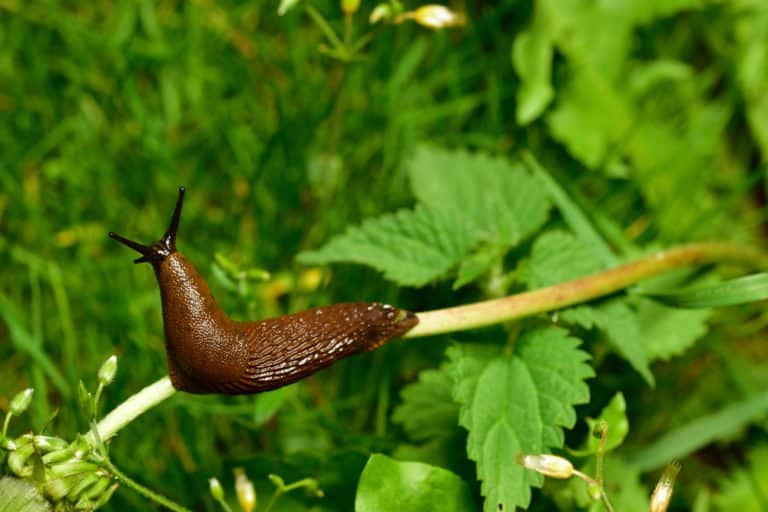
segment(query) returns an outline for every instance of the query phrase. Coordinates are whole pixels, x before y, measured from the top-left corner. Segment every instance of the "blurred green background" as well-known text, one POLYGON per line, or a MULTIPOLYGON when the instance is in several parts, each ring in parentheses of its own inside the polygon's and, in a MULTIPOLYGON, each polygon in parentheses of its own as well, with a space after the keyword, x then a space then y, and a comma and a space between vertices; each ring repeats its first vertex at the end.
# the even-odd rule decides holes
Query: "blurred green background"
MULTIPOLYGON (((105 410, 166 373, 159 296, 149 266, 130 264, 134 254, 105 237, 110 230, 146 243, 164 233, 180 184, 188 191, 177 244, 209 280, 222 307, 237 318, 257 318, 339 300, 383 300, 418 310, 477 298, 477 290, 452 292, 442 284, 420 291, 397 289, 372 271, 353 266, 310 270, 293 263, 298 251, 318 247, 349 224, 411 203, 403 165, 419 141, 512 156, 523 149, 535 153, 606 229, 618 226, 637 244, 662 244, 708 238, 759 242, 765 236, 765 163, 768 147, 768 8, 763 1, 508 1, 455 3, 453 8, 467 13, 466 27, 434 32, 412 23, 371 29, 366 18, 375 3, 365 2, 350 23, 355 36, 374 30, 370 43, 351 63, 329 58, 319 50, 324 34, 300 6, 279 17, 276 2, 129 0, 81 2, 0 0, 0 410, 14 393, 28 385, 37 389, 28 428, 41 429, 55 409, 61 410, 48 429, 67 438, 87 428, 75 399, 78 378, 93 386, 98 365, 112 352, 119 356, 118 378, 105 394, 105 410), (239 283, 213 260, 217 252, 236 268, 263 268, 273 275, 270 281, 239 283)), ((126 473, 192 507, 212 510, 206 480, 215 474, 229 485, 232 467, 242 465, 264 487, 266 473, 277 472, 287 479, 317 476, 327 498, 301 502, 334 510, 350 510, 357 478, 369 452, 392 450, 399 437, 388 416, 404 383, 440 360, 444 341, 434 340, 405 347, 397 345, 343 363, 285 391, 253 398, 175 397, 126 428, 112 445, 113 459, 126 473)), ((738 345, 761 335, 764 318, 747 313, 734 349, 705 357, 718 338, 683 360, 660 369, 658 389, 699 368, 713 372, 703 385, 714 403, 726 401, 735 374, 744 390, 768 381, 765 347, 738 345), (726 357, 730 370, 711 358, 726 357)), ((344 18, 337 2, 307 1, 341 34, 344 18)), ((109 510, 148 510, 147 502, 122 488, 110 503, 109 510)), ((473 483, 472 464, 466 463, 465 478, 473 483)))

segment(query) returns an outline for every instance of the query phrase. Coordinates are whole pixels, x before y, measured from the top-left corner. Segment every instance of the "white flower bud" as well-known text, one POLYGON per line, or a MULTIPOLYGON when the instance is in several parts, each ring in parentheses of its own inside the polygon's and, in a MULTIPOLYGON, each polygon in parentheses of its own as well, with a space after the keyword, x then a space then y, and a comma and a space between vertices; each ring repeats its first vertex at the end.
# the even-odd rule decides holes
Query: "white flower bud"
POLYGON ((566 479, 571 477, 574 473, 574 469, 572 463, 563 457, 545 454, 537 455, 521 455, 517 457, 518 462, 525 467, 545 475, 553 478, 566 479))

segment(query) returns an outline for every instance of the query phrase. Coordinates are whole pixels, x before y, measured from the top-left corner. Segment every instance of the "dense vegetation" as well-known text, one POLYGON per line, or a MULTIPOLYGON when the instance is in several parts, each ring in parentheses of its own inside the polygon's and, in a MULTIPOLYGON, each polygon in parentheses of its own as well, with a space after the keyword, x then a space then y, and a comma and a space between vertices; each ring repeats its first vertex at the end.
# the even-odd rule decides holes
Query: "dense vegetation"
MULTIPOLYGON (((9 437, 33 430, 71 440, 90 429, 77 382, 94 391, 99 367, 110 354, 118 355, 118 374, 102 394, 99 416, 166 373, 159 295, 149 267, 131 264, 132 254, 105 236, 110 229, 146 243, 163 234, 179 184, 188 187, 178 246, 204 273, 223 309, 238 319, 255 319, 340 301, 384 301, 416 311, 432 310, 564 283, 685 242, 714 241, 765 247, 768 134, 768 4, 761 0, 628 0, 620 3, 573 0, 458 2, 450 7, 465 14, 465 25, 432 31, 411 20, 367 22, 374 3, 341 2, 306 0, 295 5, 260 2, 141 0, 80 2, 0 1, 0 410, 23 388, 35 388, 30 407, 9 425, 9 437)), ((285 482, 315 479, 277 500, 273 510, 422 510, 515 509, 602 509, 588 499, 584 482, 546 480, 517 464, 519 453, 558 452, 592 475, 598 443, 589 436, 599 416, 608 425, 604 485, 617 511, 643 510, 660 472, 674 458, 683 463, 670 510, 763 510, 767 509, 768 318, 757 299, 764 298, 765 281, 727 281, 760 269, 743 263, 679 268, 649 283, 559 311, 480 329, 391 343, 376 351, 346 360, 300 383, 262 395, 239 397, 176 395, 126 426, 109 446, 110 459, 124 474, 194 510, 222 510, 208 491, 208 479, 217 476, 234 508, 233 469, 242 468, 255 485, 263 511, 280 476, 285 482), (703 297, 689 290, 723 281, 703 297)), ((103 510, 148 510, 148 500, 122 484, 103 510)))

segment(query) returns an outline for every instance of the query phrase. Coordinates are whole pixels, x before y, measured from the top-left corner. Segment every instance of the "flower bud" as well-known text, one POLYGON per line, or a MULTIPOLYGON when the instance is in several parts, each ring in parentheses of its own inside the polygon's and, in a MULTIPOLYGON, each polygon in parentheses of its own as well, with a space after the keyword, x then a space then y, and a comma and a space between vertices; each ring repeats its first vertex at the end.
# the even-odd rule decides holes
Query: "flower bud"
POLYGON ((380 21, 385 20, 389 20, 392 16, 392 10, 390 6, 385 3, 381 3, 376 6, 372 11, 369 17, 369 23, 374 24, 380 21))
POLYGON ((253 483, 250 481, 242 468, 237 468, 234 470, 235 474, 235 485, 236 493, 241 509, 245 512, 253 512, 256 506, 257 498, 253 483))
POLYGON ((209 489, 212 497, 218 501, 224 500, 224 494, 223 489, 218 479, 214 477, 209 479, 209 489))
POLYGON ((341 0, 341 9, 345 15, 350 15, 355 13, 358 9, 360 5, 360 0, 341 0))
POLYGON ((537 455, 525 455, 521 454, 516 458, 520 464, 527 468, 553 478, 566 479, 571 477, 574 473, 574 469, 572 463, 563 457, 545 454, 537 455))
POLYGON ((658 482, 651 497, 649 508, 650 512, 666 512, 673 493, 673 488, 675 480, 681 468, 680 462, 674 461, 667 465, 658 482))
POLYGON ((117 359, 116 355, 112 355, 103 363, 98 372, 98 377, 99 383, 105 386, 110 384, 114 379, 117 369, 117 359))
POLYGON ((27 388, 14 396, 10 402, 9 413, 14 416, 18 416, 25 412, 29 406, 34 392, 34 388, 27 388))
POLYGON ((464 24, 464 18, 447 7, 437 4, 430 4, 418 8, 415 10, 403 14, 403 19, 411 19, 415 21, 426 28, 437 29, 460 26, 464 24))

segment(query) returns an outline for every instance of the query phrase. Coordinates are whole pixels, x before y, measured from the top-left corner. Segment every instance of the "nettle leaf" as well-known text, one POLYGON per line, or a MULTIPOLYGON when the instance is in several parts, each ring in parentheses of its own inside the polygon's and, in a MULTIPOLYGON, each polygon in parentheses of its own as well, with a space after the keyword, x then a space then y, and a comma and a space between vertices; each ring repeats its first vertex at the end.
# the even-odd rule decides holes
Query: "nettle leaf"
POLYGON ((482 483, 486 511, 511 510, 518 506, 527 506, 531 498, 530 487, 542 485, 542 476, 527 470, 514 461, 520 453, 544 453, 563 444, 563 427, 571 428, 577 420, 573 405, 589 401, 589 390, 584 380, 595 375, 587 362, 589 355, 577 348, 580 341, 569 336, 565 330, 553 327, 530 330, 517 339, 514 354, 499 346, 455 345, 448 350, 454 398, 460 405, 460 424, 468 430, 467 452, 477 464, 477 474, 482 483))
POLYGON ((422 286, 446 273, 460 261, 481 236, 464 218, 460 210, 439 212, 423 206, 418 206, 413 210, 403 210, 365 221, 361 225, 351 227, 318 250, 301 252, 297 260, 306 264, 322 264, 334 262, 353 262, 367 265, 382 271, 387 278, 402 285, 422 286))
POLYGON ((700 338, 708 332, 707 320, 711 317, 711 310, 682 310, 663 305, 648 299, 639 297, 631 299, 635 309, 638 323, 646 354, 649 359, 658 359, 667 360, 674 356, 680 355, 688 349, 700 338))
MULTIPOLYGON (((521 165, 512 165, 505 159, 460 151, 450 151, 424 146, 418 149, 410 166, 411 184, 419 203, 413 210, 404 210, 365 221, 333 239, 320 249, 301 253, 297 260, 309 264, 322 264, 334 262, 352 262, 368 265, 383 272, 386 277, 402 285, 421 286, 444 276, 483 242, 502 255, 511 247, 524 241, 541 228, 548 216, 550 201, 540 181, 521 165)), ((471 266, 464 268, 457 286, 483 273, 497 259, 481 253, 471 266)))
POLYGON ((588 244, 578 239, 571 234, 561 230, 552 230, 546 232, 537 238, 533 246, 530 258, 519 266, 519 277, 532 289, 541 288, 561 283, 601 271, 605 268, 598 253, 588 244))
POLYGON ((438 211, 451 212, 459 211, 464 219, 484 234, 483 240, 507 247, 517 245, 539 230, 548 217, 550 202, 543 184, 520 163, 512 164, 507 159, 489 156, 482 153, 470 153, 464 150, 450 151, 430 146, 420 146, 408 167, 413 192, 420 203, 438 211))
POLYGON ((369 459, 360 478, 355 501, 355 512, 420 512, 434 509, 437 504, 441 511, 469 512, 476 509, 469 487, 459 476, 445 469, 418 462, 401 462, 381 454, 373 454, 369 459))
POLYGON ((452 396, 452 381, 445 368, 439 370, 431 369, 421 372, 417 381, 403 388, 401 394, 403 402, 395 408, 392 418, 394 422, 401 424, 412 440, 425 440, 437 437, 444 437, 452 434, 457 430, 459 409, 452 396))
MULTIPOLYGON (((529 260, 520 266, 520 277, 531 288, 538 288, 563 282, 594 273, 604 268, 598 251, 588 244, 563 231, 550 231, 539 237, 534 244, 529 260)), ((654 382, 635 312, 624 297, 620 297, 601 301, 591 305, 582 305, 564 310, 558 315, 568 322, 578 324, 588 329, 598 327, 606 336, 618 353, 623 357, 650 383, 654 382)))

